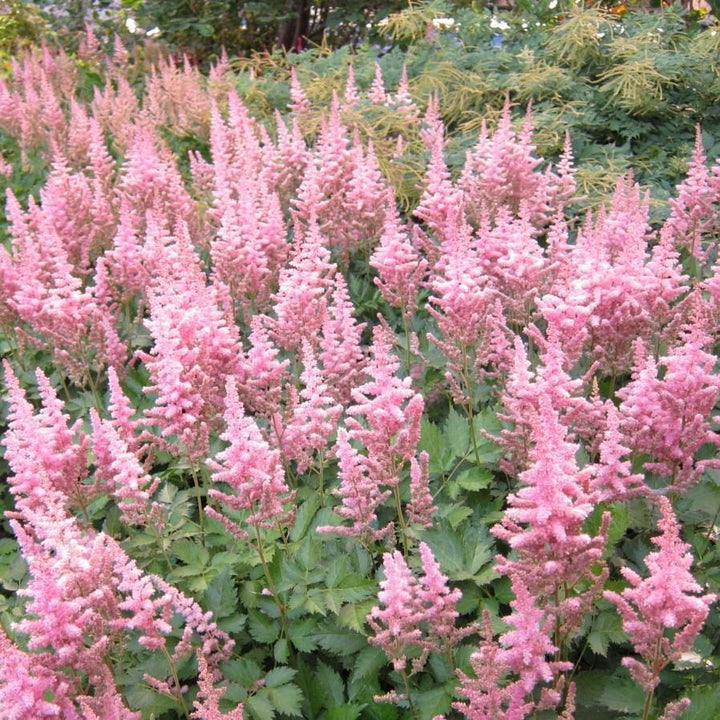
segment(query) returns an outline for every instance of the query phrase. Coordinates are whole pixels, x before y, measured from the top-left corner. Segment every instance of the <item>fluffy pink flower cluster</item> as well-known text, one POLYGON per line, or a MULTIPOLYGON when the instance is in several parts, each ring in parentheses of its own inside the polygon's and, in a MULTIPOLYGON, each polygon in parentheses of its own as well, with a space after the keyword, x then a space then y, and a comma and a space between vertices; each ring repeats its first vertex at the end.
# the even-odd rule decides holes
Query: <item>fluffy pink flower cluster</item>
POLYGON ((621 572, 630 585, 621 592, 607 591, 603 595, 617 606, 623 621, 623 626, 629 637, 639 658, 626 656, 622 661, 636 682, 649 694, 659 685, 661 670, 691 648, 708 614, 709 607, 716 598, 713 594, 701 595, 702 589, 690 572, 692 561, 689 545, 680 539, 678 523, 668 498, 659 497, 657 501, 661 512, 661 517, 658 526, 662 534, 652 539, 659 549, 647 555, 645 561, 649 574, 645 579, 629 568, 623 568, 621 572))
POLYGON ((456 628, 456 621, 459 615, 455 607, 461 596, 459 589, 449 590, 448 578, 443 574, 428 545, 421 542, 419 546, 423 573, 417 580, 399 551, 383 554, 383 571, 385 579, 380 581, 379 604, 372 609, 366 620, 375 634, 368 639, 370 643, 381 647, 393 664, 394 670, 404 673, 410 661, 413 674, 423 668, 430 652, 450 649, 463 637, 473 632, 475 628, 456 628))

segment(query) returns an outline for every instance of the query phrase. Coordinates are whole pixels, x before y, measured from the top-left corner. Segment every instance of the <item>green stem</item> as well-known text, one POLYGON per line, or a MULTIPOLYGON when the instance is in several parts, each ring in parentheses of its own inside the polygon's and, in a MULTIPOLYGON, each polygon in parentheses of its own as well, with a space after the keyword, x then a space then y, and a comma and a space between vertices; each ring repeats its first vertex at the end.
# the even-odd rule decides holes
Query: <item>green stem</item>
POLYGON ((401 530, 404 553, 405 558, 407 558, 409 553, 409 544, 407 530, 407 526, 402 509, 402 505, 400 496, 399 483, 396 483, 393 487, 393 493, 398 520, 401 530))
POLYGON ((174 698, 179 701, 182 707, 184 716, 189 720, 189 712, 182 695, 180 682, 176 666, 164 644, 161 649, 167 660, 169 665, 173 680, 178 695, 173 695, 174 698))
POLYGON ((403 681, 405 692, 406 697, 410 708, 411 713, 413 717, 417 718, 417 712, 412 700, 407 673, 403 669, 400 673, 403 681))
POLYGON ((406 373, 409 378, 411 375, 411 357, 410 348, 409 325, 409 319, 404 306, 402 309, 402 319, 405 337, 405 359, 406 373))
POLYGON ((190 463, 190 469, 196 491, 196 496, 200 527, 203 538, 205 535, 205 529, 204 514, 201 497, 201 489, 198 477, 193 463, 190 463))

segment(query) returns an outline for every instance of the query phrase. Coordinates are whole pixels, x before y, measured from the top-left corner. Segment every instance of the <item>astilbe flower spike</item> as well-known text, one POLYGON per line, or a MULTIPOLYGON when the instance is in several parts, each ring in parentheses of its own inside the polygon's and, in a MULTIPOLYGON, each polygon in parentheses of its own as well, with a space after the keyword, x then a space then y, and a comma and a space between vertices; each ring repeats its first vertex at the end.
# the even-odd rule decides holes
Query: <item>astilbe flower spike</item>
POLYGON ((352 390, 353 403, 347 410, 347 425, 353 438, 359 441, 367 448, 368 454, 367 462, 378 483, 398 486, 400 469, 414 456, 420 436, 420 421, 425 404, 421 395, 412 390, 410 377, 400 379, 396 374, 399 368, 399 361, 393 353, 389 331, 377 324, 373 335, 372 356, 367 371, 371 380, 352 390))
POLYGON ((317 363, 317 359, 309 342, 303 338, 302 345, 302 354, 303 370, 300 377, 304 385, 299 394, 300 401, 293 409, 291 417, 285 423, 279 417, 276 421, 280 445, 286 460, 296 460, 298 473, 304 473, 311 464, 315 452, 321 453, 327 446, 331 436, 335 430, 343 410, 342 406, 335 402, 323 378, 317 363))
POLYGON ((352 389, 356 387, 366 364, 366 360, 361 341, 366 324, 357 322, 353 316, 355 308, 351 300, 344 276, 338 271, 334 278, 334 284, 321 334, 319 359, 322 364, 322 372, 329 391, 338 402, 344 405, 350 402, 352 389))
POLYGON ((578 626, 585 611, 600 591, 608 572, 601 562, 610 515, 605 513, 597 536, 592 537, 583 531, 583 524, 593 509, 595 498, 589 491, 590 469, 579 470, 575 458, 576 446, 567 440, 566 431, 547 397, 541 397, 539 411, 532 416, 530 467, 520 474, 521 488, 508 496, 508 507, 501 522, 492 528, 492 533, 507 542, 516 555, 508 557, 497 556, 496 570, 507 575, 521 577, 531 594, 543 599, 538 606, 555 614, 558 630, 565 637, 578 626), (589 587, 582 591, 576 590, 580 580, 589 581, 589 587))
POLYGON ((393 204, 388 207, 385 216, 384 230, 368 264, 377 270, 378 274, 374 281, 383 296, 388 303, 401 309, 408 318, 414 313, 417 306, 417 293, 424 280, 427 269, 427 262, 412 243, 408 230, 400 224, 397 211, 393 204))
POLYGON ((691 648, 707 616, 710 606, 717 597, 713 594, 701 595, 702 589, 690 572, 692 561, 689 545, 681 540, 679 525, 669 500, 661 495, 657 500, 662 515, 657 525, 662 534, 652 539, 658 550, 649 553, 645 560, 649 575, 645 579, 629 568, 622 568, 621 572, 630 585, 621 592, 605 591, 604 597, 615 604, 623 620, 623 627, 630 639, 639 658, 626 656, 622 662, 636 682, 651 696, 660 681, 660 673, 667 664, 677 659, 691 648))
POLYGON ((199 679, 198 677, 199 696, 203 700, 195 699, 194 704, 194 710, 190 715, 197 720, 243 720, 243 713, 244 707, 243 703, 238 704, 233 710, 225 714, 218 708, 224 691, 215 688, 212 675, 205 657, 202 653, 197 653, 199 679))
MULTIPOLYGON (((209 496, 219 500, 233 510, 251 511, 246 522, 257 527, 273 526, 287 522, 290 516, 285 508, 292 496, 286 483, 279 451, 270 447, 253 418, 246 416, 238 395, 237 382, 233 377, 227 379, 224 417, 227 429, 219 436, 230 445, 217 455, 217 460, 208 460, 207 464, 213 470, 212 483, 225 483, 232 489, 232 494, 213 487, 208 491, 209 496)), ((208 513, 219 519, 217 511, 210 513, 208 508, 208 513)), ((237 534, 242 535, 241 529, 237 534)))
POLYGON ((464 715, 469 720, 524 720, 535 707, 535 702, 526 699, 526 691, 521 679, 506 681, 510 670, 503 660, 501 647, 495 639, 489 613, 485 611, 483 617, 483 638, 479 650, 470 656, 470 663, 476 677, 470 677, 458 669, 457 673, 461 683, 458 694, 465 697, 466 701, 453 703, 453 707, 464 715))
POLYGON ((8 388, 10 409, 8 428, 4 438, 5 456, 13 472, 8 479, 10 491, 15 497, 15 507, 19 511, 44 507, 49 492, 60 492, 68 505, 84 507, 91 498, 101 490, 92 485, 84 483, 87 473, 87 454, 89 439, 81 430, 81 419, 72 424, 64 412, 64 406, 42 370, 38 369, 36 375, 42 401, 41 409, 35 412, 9 363, 4 360, 5 383, 8 388))
POLYGON ((636 360, 632 381, 616 393, 622 401, 620 408, 622 429, 628 444, 633 450, 650 454, 652 459, 644 465, 669 479, 669 484, 673 491, 687 489, 695 483, 704 468, 716 466, 716 460, 695 460, 695 454, 704 443, 720 444, 716 433, 711 430, 710 418, 720 387, 720 376, 714 374, 715 357, 704 349, 709 343, 709 337, 701 330, 701 323, 697 322, 683 333, 679 345, 674 347, 657 363, 646 351, 641 341, 636 342, 636 360), (658 365, 666 369, 661 379, 658 372, 658 365))
POLYGON ((334 512, 342 518, 352 522, 352 526, 318 526, 317 533, 329 533, 369 540, 380 540, 392 530, 392 525, 378 528, 377 510, 392 493, 388 490, 382 490, 367 466, 366 458, 351 445, 348 431, 342 427, 338 429, 336 444, 334 452, 338 460, 340 485, 337 489, 333 490, 333 494, 341 498, 341 505, 335 508, 334 512))

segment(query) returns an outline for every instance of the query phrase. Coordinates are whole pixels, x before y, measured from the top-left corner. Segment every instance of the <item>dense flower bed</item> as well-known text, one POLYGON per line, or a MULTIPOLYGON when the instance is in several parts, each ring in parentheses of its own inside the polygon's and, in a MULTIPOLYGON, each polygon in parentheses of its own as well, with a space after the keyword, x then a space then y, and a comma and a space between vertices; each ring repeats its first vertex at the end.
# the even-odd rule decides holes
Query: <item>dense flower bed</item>
MULTIPOLYGON (((717 708, 717 520, 720 504, 715 407, 720 382, 715 351, 720 299, 717 235, 720 224, 720 166, 707 164, 699 127, 696 148, 661 224, 651 224, 648 195, 627 174, 599 210, 579 215, 571 135, 555 165, 536 157, 532 110, 515 122, 509 100, 495 125, 483 124, 458 176, 448 171, 441 97, 411 95, 407 74, 389 89, 378 65, 372 86, 359 88, 350 65, 345 87, 326 108, 314 107, 295 73, 289 78, 292 106, 269 126, 251 116, 225 59, 208 74, 161 59, 137 97, 128 81, 128 56, 119 42, 91 99, 79 85, 75 62, 47 48, 23 56, 0 89, 1 173, 7 184, 5 245, 0 248, 0 322, 7 407, 5 521, 0 547, 0 704, 4 718, 348 718, 498 718, 681 717, 711 717, 717 708), (409 138, 422 143, 426 160, 418 204, 400 211, 395 172, 409 138), (377 110, 394 119, 380 155, 353 123, 377 110), (195 132, 189 154, 174 154, 165 138, 195 132)), ((88 37, 86 58, 99 52, 88 37)))

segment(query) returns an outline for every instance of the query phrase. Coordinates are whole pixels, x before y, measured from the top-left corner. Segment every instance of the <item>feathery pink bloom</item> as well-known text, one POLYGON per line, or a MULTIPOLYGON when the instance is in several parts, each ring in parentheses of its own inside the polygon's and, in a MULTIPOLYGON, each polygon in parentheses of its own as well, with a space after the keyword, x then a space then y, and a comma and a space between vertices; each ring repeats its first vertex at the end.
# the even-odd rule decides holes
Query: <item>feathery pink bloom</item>
POLYGON ((476 677, 470 677, 458 669, 457 674, 461 682, 458 692, 466 701, 453 703, 453 708, 459 711, 469 720, 524 720, 536 706, 532 700, 527 701, 524 683, 519 679, 507 682, 506 677, 509 669, 503 660, 501 647, 494 638, 489 614, 486 610, 483 619, 483 638, 479 650, 470 656, 470 663, 476 677))
POLYGON ((197 653, 199 697, 203 700, 194 699, 194 710, 190 715, 197 720, 243 720, 243 703, 239 703, 234 710, 227 713, 221 712, 219 706, 224 691, 214 687, 214 679, 205 657, 202 653, 197 653))
MULTIPOLYGON (((378 594, 378 606, 373 607, 366 620, 375 634, 367 639, 371 644, 380 646, 391 661, 396 671, 404 671, 407 666, 409 652, 417 651, 423 644, 423 635, 420 625, 425 615, 418 596, 418 583, 399 551, 383 554, 383 571, 386 579, 380 581, 380 590, 378 594)), ((421 666, 424 662, 427 652, 420 656, 421 663, 416 662, 414 667, 421 666)))
POLYGON ((374 79, 368 93, 368 97, 373 104, 378 105, 385 105, 387 102, 387 96, 384 85, 384 81, 381 68, 378 62, 375 62, 375 70, 374 79))
POLYGON ((409 522, 425 527, 431 527, 433 523, 433 515, 437 509, 433 504, 433 499, 429 485, 429 473, 428 469, 429 455, 424 451, 420 453, 419 460, 411 457, 410 482, 410 499, 407 505, 407 513, 409 522))
POLYGON ((347 410, 347 424, 352 438, 358 440, 367 448, 368 454, 367 462, 378 483, 393 486, 399 484, 399 474, 404 464, 414 457, 420 434, 420 421, 424 408, 423 398, 411 389, 411 378, 398 379, 399 360, 392 352, 390 333, 380 324, 374 330, 370 362, 366 372, 372 379, 352 390, 353 404, 347 410))
POLYGON ((507 542, 514 554, 508 557, 498 556, 496 560, 497 571, 512 576, 521 577, 531 595, 544 598, 539 607, 550 610, 562 619, 566 632, 578 625, 584 612, 597 594, 607 575, 605 567, 597 574, 594 567, 600 565, 610 516, 605 514, 598 536, 592 537, 583 531, 583 524, 593 510, 595 497, 587 491, 591 469, 579 470, 575 458, 576 446, 567 440, 566 431, 547 397, 540 397, 539 412, 533 415, 529 469, 520 474, 521 488, 508 496, 508 506, 502 520, 492 528, 492 533, 507 542), (563 596, 560 588, 576 588, 581 578, 590 581, 590 587, 583 591, 563 596))
POLYGON ((605 402, 607 421, 603 439, 599 446, 600 454, 600 460, 594 467, 594 471, 590 486, 592 490, 600 493, 600 501, 611 502, 623 501, 646 492, 647 488, 642 475, 632 473, 631 461, 622 459, 630 454, 630 449, 623 445, 624 438, 620 430, 621 419, 617 408, 611 400, 605 402))
POLYGON ((311 108, 311 104, 303 88, 298 79, 296 67, 293 65, 291 68, 291 75, 290 79, 291 89, 290 91, 292 103, 288 105, 289 109, 298 114, 306 112, 311 108))
POLYGON ((301 376, 303 386, 299 394, 300 402, 296 404, 289 419, 284 422, 279 418, 276 423, 280 425, 279 443, 286 460, 296 460, 298 473, 304 473, 312 463, 314 453, 323 453, 327 446, 330 438, 336 428, 343 409, 333 398, 318 366, 317 359, 310 343, 303 339, 301 356, 303 365, 301 376))
POLYGON ((283 348, 289 350, 299 348, 302 338, 306 338, 314 347, 318 346, 320 333, 327 316, 329 299, 336 266, 330 259, 330 253, 325 244, 325 239, 316 223, 312 223, 309 229, 298 242, 289 264, 280 271, 279 286, 272 299, 275 318, 271 323, 272 333, 276 342, 283 348))
POLYGON ((513 609, 511 615, 503 619, 513 628, 500 636, 499 641, 503 648, 498 654, 498 661, 513 671, 519 678, 521 684, 527 694, 531 693, 539 683, 550 683, 558 671, 572 669, 572 663, 560 662, 548 662, 547 657, 555 653, 557 649, 549 637, 554 624, 552 616, 538 607, 534 598, 520 576, 512 574, 511 579, 515 598, 510 604, 513 609))
POLYGON ((257 527, 280 524, 286 521, 288 516, 285 506, 292 497, 286 482, 279 451, 271 448, 254 420, 246 415, 238 395, 236 380, 232 377, 227 379, 224 419, 227 427, 220 437, 229 444, 226 449, 217 454, 217 460, 208 460, 207 464, 213 470, 212 483, 226 483, 233 493, 224 492, 214 487, 207 492, 210 496, 219 500, 233 510, 245 510, 251 512, 246 522, 257 527))
POLYGON ((379 540, 390 531, 390 526, 378 528, 377 510, 392 493, 388 490, 383 490, 367 466, 366 458, 357 451, 350 443, 350 436, 345 428, 338 428, 335 453, 338 458, 340 486, 332 493, 341 499, 341 504, 333 511, 342 518, 352 522, 352 526, 322 526, 317 528, 317 532, 342 535, 370 540, 379 540))
POLYGON ((699 124, 696 128, 696 139, 692 157, 688 164, 688 175, 675 189, 677 196, 669 199, 671 211, 664 228, 671 233, 677 247, 685 247, 692 256, 703 262, 707 255, 709 248, 703 248, 703 237, 716 232, 720 218, 720 210, 717 199, 720 183, 716 172, 712 175, 706 164, 707 158, 703 148, 702 132, 699 124))
POLYGON ((342 273, 336 272, 334 278, 334 286, 328 306, 326 318, 322 326, 319 360, 322 364, 322 373, 329 391, 337 401, 344 405, 350 401, 352 389, 356 386, 365 366, 365 356, 362 346, 362 334, 366 323, 358 323, 353 316, 355 308, 350 299, 346 282, 342 273))
POLYGON ((4 629, 0 626, 0 702, 5 720, 47 720, 61 717, 65 720, 80 720, 80 716, 73 703, 74 690, 71 686, 69 679, 61 672, 55 671, 44 664, 42 655, 24 652, 6 635, 4 629))
POLYGON ((409 317, 414 313, 417 306, 417 294, 424 280, 428 264, 412 242, 407 227, 401 226, 396 208, 393 204, 388 206, 385 216, 384 230, 369 262, 378 272, 375 283, 388 303, 400 308, 409 317))
POLYGON ((680 539, 678 523, 669 500, 661 495, 657 500, 662 515, 657 525, 662 534, 652 539, 659 549, 650 553, 644 560, 650 575, 644 579, 630 568, 622 568, 621 572, 630 585, 621 592, 606 591, 603 596, 615 604, 623 620, 623 626, 641 660, 627 656, 622 661, 636 682, 647 692, 652 692, 659 682, 660 671, 670 662, 677 659, 691 648, 708 614, 709 607, 716 598, 714 594, 701 595, 702 589, 690 572, 692 561, 689 545, 680 539))
POLYGON ((652 458, 644 466, 666 477, 673 490, 686 489, 693 485, 704 468, 715 466, 715 460, 695 460, 695 454, 704 443, 720 444, 716 433, 711 430, 710 420, 720 387, 720 377, 714 373, 715 357, 704 349, 709 345, 709 337, 698 327, 691 327, 682 335, 680 344, 672 348, 657 363, 646 351, 641 341, 636 343, 636 359, 631 382, 616 393, 622 401, 620 408, 622 431, 633 450, 649 454, 652 458), (665 368, 664 373, 659 373, 659 368, 665 368))
POLYGON ((223 406, 222 388, 226 377, 237 375, 241 366, 241 350, 237 327, 229 321, 219 303, 221 292, 217 286, 209 286, 185 229, 180 227, 174 244, 166 248, 166 266, 160 270, 149 292, 150 317, 145 322, 155 342, 149 353, 138 353, 148 368, 153 384, 148 390, 157 393, 156 405, 146 413, 147 420, 159 427, 163 438, 175 437, 168 442, 177 444, 179 451, 196 460, 207 452, 207 433, 217 422, 217 417, 223 406))
POLYGON ((93 431, 92 441, 96 468, 95 473, 96 479, 101 481, 108 491, 118 502, 121 521, 127 525, 136 524, 148 525, 152 522, 159 524, 161 520, 162 507, 149 503, 161 480, 157 477, 153 478, 146 472, 135 453, 129 449, 127 442, 113 422, 100 419, 95 409, 91 408, 90 414, 93 431))
POLYGON ((100 489, 83 482, 87 476, 87 454, 89 439, 82 431, 82 420, 71 424, 64 412, 64 406, 42 371, 38 369, 36 375, 42 403, 37 413, 28 401, 9 363, 5 359, 3 363, 10 407, 8 430, 4 437, 5 456, 13 473, 9 477, 10 491, 15 497, 15 504, 21 515, 28 509, 42 508, 45 504, 49 493, 58 492, 70 506, 85 505, 100 489))

